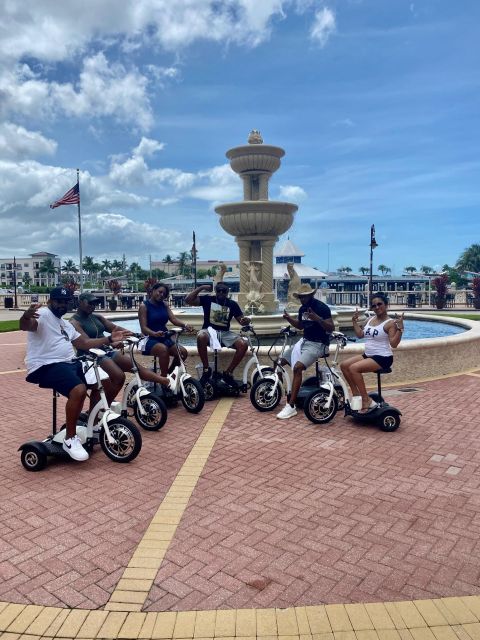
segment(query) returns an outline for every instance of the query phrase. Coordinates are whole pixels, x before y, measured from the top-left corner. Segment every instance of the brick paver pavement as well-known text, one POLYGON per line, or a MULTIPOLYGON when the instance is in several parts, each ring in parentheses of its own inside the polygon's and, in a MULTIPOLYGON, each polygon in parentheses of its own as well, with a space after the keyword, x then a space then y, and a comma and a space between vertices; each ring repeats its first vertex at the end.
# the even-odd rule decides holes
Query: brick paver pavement
MULTIPOLYGON (((453 596, 480 594, 480 485, 478 436, 480 375, 464 375, 415 385, 419 391, 391 396, 391 401, 403 411, 402 425, 396 433, 384 434, 373 427, 357 425, 339 415, 326 426, 314 426, 301 415, 289 421, 277 421, 273 414, 256 413, 247 398, 236 399, 224 422, 165 555, 142 610, 149 612, 200 610, 208 617, 213 609, 256 610, 257 633, 262 607, 296 607, 297 629, 281 635, 298 635, 300 610, 323 603, 353 603, 444 599, 435 605, 425 604, 424 620, 449 622, 448 606, 458 613, 452 619, 466 626, 457 637, 478 637, 479 600, 464 598, 461 606, 453 596)), ((151 520, 217 404, 210 402, 198 417, 179 409, 171 411, 167 425, 158 433, 141 432, 145 443, 137 460, 127 466, 110 462, 99 449, 86 464, 52 463, 43 473, 31 474, 21 467, 17 447, 29 438, 42 437, 49 431, 51 393, 24 382, 22 355, 24 333, 0 334, 0 432, 5 453, 0 462, 0 601, 14 603, 0 612, 0 619, 14 620, 16 615, 35 616, 26 604, 87 610, 104 608, 151 520)), ((368 620, 383 615, 382 609, 336 609, 334 604, 324 631, 350 632, 340 616, 368 613, 368 620)), ((394 612, 417 616, 402 604, 389 611, 393 626, 369 628, 396 628, 394 612)), ((217 635, 255 635, 234 628, 217 635)))

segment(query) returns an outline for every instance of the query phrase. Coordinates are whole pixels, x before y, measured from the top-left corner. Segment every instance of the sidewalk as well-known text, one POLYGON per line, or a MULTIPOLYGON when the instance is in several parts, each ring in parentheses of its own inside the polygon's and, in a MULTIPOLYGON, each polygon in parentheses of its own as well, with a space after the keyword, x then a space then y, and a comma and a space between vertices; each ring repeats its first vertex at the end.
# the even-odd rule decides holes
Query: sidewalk
POLYGON ((114 464, 98 449, 85 464, 53 462, 41 473, 28 473, 21 467, 18 447, 27 440, 44 437, 49 432, 51 392, 25 383, 23 370, 24 332, 0 334, 0 430, 4 451, 0 464, 0 637, 15 640, 19 638, 286 638, 308 640, 478 640, 480 634, 480 446, 478 438, 480 372, 428 382, 413 388, 389 390, 389 401, 403 412, 401 428, 390 435, 338 415, 324 427, 311 424, 301 414, 289 421, 277 421, 274 413, 256 413, 247 397, 210 402, 199 415, 188 414, 181 406, 170 411, 167 424, 158 434, 142 431, 143 447, 137 459, 129 465, 114 464))

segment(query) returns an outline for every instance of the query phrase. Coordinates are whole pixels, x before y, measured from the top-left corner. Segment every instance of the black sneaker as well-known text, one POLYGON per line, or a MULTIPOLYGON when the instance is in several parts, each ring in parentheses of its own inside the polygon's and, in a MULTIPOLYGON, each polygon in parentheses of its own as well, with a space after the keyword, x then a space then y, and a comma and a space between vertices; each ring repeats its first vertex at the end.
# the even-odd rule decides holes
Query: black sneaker
POLYGON ((212 374, 212 370, 209 366, 208 369, 203 371, 202 375, 200 379, 200 384, 203 385, 209 380, 212 374))
POLYGON ((223 372, 222 376, 222 380, 229 386, 235 388, 239 387, 238 386, 237 382, 235 380, 232 375, 226 372, 223 372))

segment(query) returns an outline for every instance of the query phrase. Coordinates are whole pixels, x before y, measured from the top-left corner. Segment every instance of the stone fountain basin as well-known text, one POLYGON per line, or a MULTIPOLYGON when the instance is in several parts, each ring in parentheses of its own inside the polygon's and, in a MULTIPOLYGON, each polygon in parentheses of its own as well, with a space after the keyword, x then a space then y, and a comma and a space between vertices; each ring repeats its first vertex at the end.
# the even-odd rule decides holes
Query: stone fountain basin
POLYGON ((246 201, 221 205, 214 209, 220 216, 220 223, 223 229, 228 233, 235 236, 256 235, 280 235, 287 231, 293 223, 294 214, 298 209, 297 205, 287 202, 260 200, 256 201, 246 201))

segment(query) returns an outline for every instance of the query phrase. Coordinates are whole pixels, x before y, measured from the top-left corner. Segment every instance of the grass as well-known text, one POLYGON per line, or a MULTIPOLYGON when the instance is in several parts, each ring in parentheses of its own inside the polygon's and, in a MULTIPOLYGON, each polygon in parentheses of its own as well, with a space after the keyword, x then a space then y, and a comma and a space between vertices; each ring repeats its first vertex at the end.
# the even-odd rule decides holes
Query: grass
POLYGON ((5 321, 0 321, 0 333, 3 332, 15 331, 19 330, 19 320, 7 320, 5 321))

